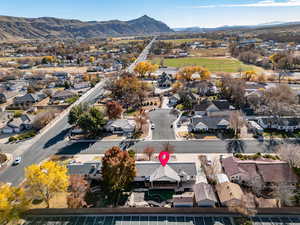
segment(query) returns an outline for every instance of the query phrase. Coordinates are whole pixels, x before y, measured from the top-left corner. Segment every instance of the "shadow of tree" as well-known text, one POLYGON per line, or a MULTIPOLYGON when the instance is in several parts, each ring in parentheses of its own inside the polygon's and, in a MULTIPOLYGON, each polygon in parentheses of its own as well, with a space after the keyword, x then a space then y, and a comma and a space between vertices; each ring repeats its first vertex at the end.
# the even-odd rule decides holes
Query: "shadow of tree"
POLYGON ((61 141, 63 141, 65 137, 71 128, 68 128, 61 131, 61 132, 46 142, 44 146, 45 149, 50 147, 56 144, 61 141))
POLYGON ((94 145, 95 142, 73 142, 69 144, 60 149, 56 154, 57 155, 72 155, 80 153, 90 148, 94 145))
POLYGON ((246 148, 246 144, 243 140, 237 139, 232 139, 228 141, 227 141, 226 145, 226 149, 228 153, 244 153, 246 148))
POLYGON ((263 148, 265 153, 274 153, 279 145, 284 143, 284 142, 280 140, 276 140, 272 138, 269 139, 264 141, 264 148, 263 148))

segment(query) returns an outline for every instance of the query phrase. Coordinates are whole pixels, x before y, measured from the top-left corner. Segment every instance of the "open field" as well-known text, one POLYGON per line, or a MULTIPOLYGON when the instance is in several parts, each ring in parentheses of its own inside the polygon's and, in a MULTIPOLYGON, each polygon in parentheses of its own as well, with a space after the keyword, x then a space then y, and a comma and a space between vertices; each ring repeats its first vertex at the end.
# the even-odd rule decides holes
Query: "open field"
POLYGON ((198 57, 213 57, 226 56, 226 54, 228 51, 228 49, 226 48, 210 48, 206 49, 200 49, 190 50, 189 52, 191 56, 198 57))
MULTIPOLYGON (((239 72, 240 70, 245 71, 250 70, 254 70, 262 73, 262 69, 258 67, 249 65, 246 65, 239 61, 235 59, 227 58, 215 58, 187 57, 187 58, 165 59, 164 62, 165 66, 178 68, 191 65, 203 66, 212 72, 239 72)), ((159 64, 160 62, 160 58, 154 58, 156 59, 152 59, 153 63, 159 64)))
POLYGON ((7 62, 11 61, 24 60, 40 60, 44 57, 40 56, 25 56, 23 57, 0 57, 0 62, 7 62))

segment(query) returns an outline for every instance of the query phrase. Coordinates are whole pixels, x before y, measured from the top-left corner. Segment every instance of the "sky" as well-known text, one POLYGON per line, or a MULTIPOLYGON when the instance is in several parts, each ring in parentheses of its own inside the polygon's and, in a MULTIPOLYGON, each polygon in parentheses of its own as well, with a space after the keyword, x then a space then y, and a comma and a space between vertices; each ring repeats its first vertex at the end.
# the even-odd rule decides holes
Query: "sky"
POLYGON ((36 0, 1 0, 0 15, 27 17, 33 18, 46 16, 70 19, 77 19, 85 21, 100 21, 116 19, 127 21, 145 15, 149 16, 164 22, 172 28, 197 26, 202 27, 215 27, 227 25, 252 25, 277 21, 287 22, 288 21, 300 21, 300 0, 52 0, 48 1, 36 0))

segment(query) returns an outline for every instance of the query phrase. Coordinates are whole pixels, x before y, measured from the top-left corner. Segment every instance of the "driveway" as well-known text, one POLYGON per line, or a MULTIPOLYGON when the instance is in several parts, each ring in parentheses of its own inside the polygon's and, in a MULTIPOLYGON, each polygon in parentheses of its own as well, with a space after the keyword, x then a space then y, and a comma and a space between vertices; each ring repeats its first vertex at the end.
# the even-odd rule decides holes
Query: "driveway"
POLYGON ((150 119, 155 125, 155 129, 153 131, 152 139, 155 140, 175 140, 174 131, 172 127, 171 129, 171 124, 177 119, 176 115, 172 114, 170 114, 171 110, 171 109, 157 109, 149 113, 150 119))

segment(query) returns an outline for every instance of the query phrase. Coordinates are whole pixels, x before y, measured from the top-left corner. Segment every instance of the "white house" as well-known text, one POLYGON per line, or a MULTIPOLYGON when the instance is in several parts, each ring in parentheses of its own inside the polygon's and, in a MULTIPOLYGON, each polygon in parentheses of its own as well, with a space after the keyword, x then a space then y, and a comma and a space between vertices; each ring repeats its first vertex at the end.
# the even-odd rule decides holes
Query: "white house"
POLYGON ((105 129, 109 132, 113 133, 114 134, 131 133, 133 133, 135 129, 136 125, 135 121, 133 120, 122 119, 118 119, 116 120, 112 120, 107 123, 105 127, 105 129))

